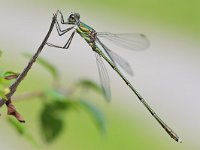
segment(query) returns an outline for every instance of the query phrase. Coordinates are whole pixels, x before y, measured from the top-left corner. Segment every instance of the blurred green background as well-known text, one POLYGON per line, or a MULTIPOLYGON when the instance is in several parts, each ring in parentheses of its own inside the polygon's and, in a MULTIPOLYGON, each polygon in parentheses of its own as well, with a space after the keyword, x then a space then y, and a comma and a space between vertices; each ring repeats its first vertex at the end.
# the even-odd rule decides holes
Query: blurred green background
MULTIPOLYGON (((56 149, 85 150, 119 150, 123 149, 128 150, 141 150, 145 149, 154 150, 166 150, 170 149, 177 150, 185 150, 189 149, 198 150, 200 147, 199 141, 200 137, 200 120, 198 114, 200 113, 199 90, 200 81, 199 78, 200 72, 199 63, 200 47, 199 43, 200 35, 200 21, 199 17, 200 11, 200 1, 196 0, 187 0, 183 1, 179 0, 142 0, 138 1, 134 0, 75 0, 45 0, 41 1, 37 0, 0 0, 0 48, 4 53, 0 66, 4 66, 9 69, 18 72, 27 64, 27 60, 21 54, 24 52, 34 53, 42 41, 49 27, 52 16, 58 9, 62 11, 66 18, 70 12, 79 12, 81 15, 81 20, 91 26, 98 31, 104 31, 118 33, 127 33, 137 32, 144 33, 149 39, 151 43, 151 47, 146 51, 138 52, 134 52, 118 49, 113 50, 129 61, 134 71, 134 77, 130 77, 126 75, 131 82, 155 110, 179 135, 182 139, 183 143, 177 143, 173 141, 157 123, 145 109, 135 96, 126 86, 110 67, 106 65, 111 79, 112 97, 111 103, 105 102, 103 97, 98 96, 91 94, 90 99, 104 112, 107 122, 107 135, 101 135, 87 115, 80 113, 70 113, 66 118, 67 125, 58 139, 49 145, 46 144, 41 141, 39 126, 39 112, 41 108, 41 103, 36 100, 16 103, 16 106, 26 119, 26 125, 42 146, 36 147, 19 135, 5 122, 6 112, 5 108, 1 109, 0 140, 1 149, 13 150, 14 149, 45 149, 52 150, 56 149)), ((94 54, 85 42, 77 35, 76 36, 69 50, 64 51, 53 48, 46 47, 41 55, 57 66, 62 75, 62 84, 67 86, 80 79, 87 78, 99 82, 94 54)), ((51 77, 41 66, 35 65, 18 90, 22 91, 48 88, 51 81, 51 77)), ((56 30, 51 38, 56 38, 56 30)))

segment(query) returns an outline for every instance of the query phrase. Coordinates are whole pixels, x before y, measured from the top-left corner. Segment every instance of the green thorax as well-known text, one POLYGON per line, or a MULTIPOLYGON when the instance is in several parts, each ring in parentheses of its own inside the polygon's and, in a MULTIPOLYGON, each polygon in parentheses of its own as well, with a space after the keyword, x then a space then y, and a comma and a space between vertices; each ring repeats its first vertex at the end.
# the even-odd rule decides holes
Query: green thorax
POLYGON ((94 51, 99 52, 101 51, 95 43, 94 40, 95 42, 96 35, 96 31, 94 29, 82 22, 80 22, 80 25, 79 23, 77 30, 76 28, 77 33, 79 33, 81 37, 83 37, 89 45, 94 51))
POLYGON ((83 37, 89 44, 91 41, 91 35, 95 30, 89 26, 82 22, 80 22, 80 25, 79 23, 77 30, 76 28, 77 33, 79 33, 81 37, 83 37))
POLYGON ((95 30, 86 24, 82 22, 80 22, 79 26, 78 26, 81 31, 84 32, 93 32, 91 31, 95 30))

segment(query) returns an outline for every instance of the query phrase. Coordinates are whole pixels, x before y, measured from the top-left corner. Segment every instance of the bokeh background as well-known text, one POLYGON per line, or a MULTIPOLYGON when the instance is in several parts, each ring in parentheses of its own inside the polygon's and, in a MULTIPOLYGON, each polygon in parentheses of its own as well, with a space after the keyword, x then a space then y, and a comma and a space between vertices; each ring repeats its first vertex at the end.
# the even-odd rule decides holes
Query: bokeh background
MULTIPOLYGON (((53 13, 60 9, 66 17, 71 12, 79 12, 81 15, 81 20, 94 28, 98 31, 107 31, 115 33, 132 33, 137 32, 144 33, 149 38, 151 45, 149 49, 145 51, 135 52, 121 49, 119 48, 113 50, 126 59, 131 65, 134 71, 134 77, 126 76, 141 94, 156 111, 178 134, 182 138, 183 143, 177 143, 172 140, 151 116, 138 100, 136 97, 112 69, 106 64, 111 79, 112 97, 111 103, 105 102, 103 97, 91 97, 93 100, 105 114, 107 122, 107 134, 102 136, 91 121, 86 115, 73 113, 68 116, 66 128, 56 141, 48 145, 43 143, 41 147, 36 147, 15 132, 13 128, 9 126, 5 120, 6 114, 5 108, 1 110, 2 114, 0 124, 0 149, 14 150, 21 149, 46 149, 50 150, 59 149, 82 150, 119 150, 123 149, 128 150, 141 149, 158 150, 162 149, 185 150, 189 149, 198 150, 200 147, 199 141, 200 137, 200 121, 199 117, 200 111, 200 97, 199 93, 200 85, 200 69, 199 65, 200 61, 200 29, 199 31, 200 21, 199 17, 200 11, 200 2, 197 0, 170 0, 166 1, 162 0, 93 0, 41 0, 0 0, 0 49, 4 50, 3 60, 0 65, 18 72, 22 70, 27 63, 27 59, 20 55, 24 52, 34 53, 43 39, 49 27, 53 13)), ((79 79, 86 78, 99 82, 98 74, 94 54, 82 38, 76 35, 69 50, 65 51, 47 47, 44 50, 41 55, 57 66, 62 75, 62 84, 67 86, 79 79)), ((36 138, 40 141, 38 112, 42 105, 36 100, 15 104, 26 119, 26 125, 31 131, 36 138)), ((50 86, 51 77, 42 67, 35 65, 30 73, 19 89, 21 91, 44 88, 50 86)), ((56 38, 56 30, 51 38, 56 38)))

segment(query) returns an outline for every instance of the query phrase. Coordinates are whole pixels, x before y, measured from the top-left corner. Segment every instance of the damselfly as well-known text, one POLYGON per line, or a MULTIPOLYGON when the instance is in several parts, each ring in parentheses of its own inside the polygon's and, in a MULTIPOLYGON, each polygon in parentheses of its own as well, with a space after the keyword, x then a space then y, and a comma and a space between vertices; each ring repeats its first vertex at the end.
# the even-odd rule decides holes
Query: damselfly
POLYGON ((119 46, 123 47, 127 49, 134 50, 144 49, 148 48, 149 44, 149 42, 145 35, 137 33, 131 34, 115 34, 106 32, 102 33, 103 32, 97 32, 92 28, 84 23, 80 21, 80 16, 78 13, 74 13, 70 14, 66 22, 60 10, 56 13, 60 14, 61 18, 61 24, 70 25, 72 25, 71 26, 63 30, 60 26, 59 22, 56 20, 56 28, 59 35, 60 36, 64 35, 66 33, 71 30, 73 31, 70 37, 64 46, 61 46, 49 43, 46 43, 48 46, 65 49, 68 49, 70 45, 75 34, 76 33, 78 33, 89 45, 95 53, 101 83, 103 92, 105 96, 109 101, 110 97, 110 91, 109 78, 106 69, 102 60, 102 58, 111 66, 124 81, 128 86, 136 95, 138 98, 143 104, 151 114, 165 130, 175 141, 180 142, 182 142, 181 141, 177 134, 166 124, 162 121, 154 111, 147 103, 144 98, 140 95, 132 85, 124 76, 118 68, 117 64, 118 65, 125 70, 128 74, 132 75, 132 71, 128 63, 118 55, 112 51, 105 45, 100 41, 100 38, 105 38, 111 42, 112 42, 119 46))

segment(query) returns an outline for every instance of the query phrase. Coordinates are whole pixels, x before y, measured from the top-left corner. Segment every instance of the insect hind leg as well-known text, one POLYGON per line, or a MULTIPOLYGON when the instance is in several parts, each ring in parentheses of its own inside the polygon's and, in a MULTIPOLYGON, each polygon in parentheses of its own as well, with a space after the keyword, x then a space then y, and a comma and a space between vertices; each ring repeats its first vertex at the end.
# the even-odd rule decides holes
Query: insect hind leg
POLYGON ((71 35, 67 42, 63 47, 61 46, 50 43, 47 43, 45 44, 51 47, 59 48, 64 49, 68 49, 70 45, 75 34, 75 30, 71 35))
POLYGON ((69 48, 61 47, 61 46, 50 43, 47 43, 45 44, 51 47, 59 48, 63 49, 67 49, 69 48))

